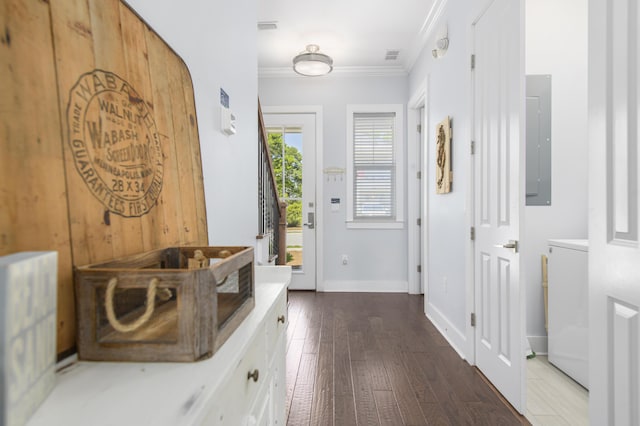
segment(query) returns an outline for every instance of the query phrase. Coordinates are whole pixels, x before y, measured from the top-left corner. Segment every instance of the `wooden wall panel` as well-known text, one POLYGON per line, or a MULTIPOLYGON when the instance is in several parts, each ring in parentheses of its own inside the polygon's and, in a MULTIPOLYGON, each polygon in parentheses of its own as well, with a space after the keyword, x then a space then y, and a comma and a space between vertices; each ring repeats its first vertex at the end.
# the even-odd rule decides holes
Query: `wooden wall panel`
POLYGON ((44 250, 58 250, 58 260, 58 349, 73 347, 75 331, 74 304, 72 289, 72 264, 66 196, 59 107, 48 4, 38 1, 0 0, 0 124, 0 252, 2 256, 21 251, 44 250))
MULTIPOLYGON (((172 98, 170 82, 172 78, 167 67, 167 59, 164 51, 160 48, 163 42, 152 32, 143 31, 136 36, 145 43, 145 49, 148 45, 147 55, 149 67, 157 71, 151 76, 152 82, 149 88, 149 98, 157 114, 168 118, 158 124, 158 131, 166 148, 164 159, 166 170, 164 177, 164 193, 180 193, 180 188, 178 182, 180 170, 175 152, 181 136, 174 127, 172 109, 175 103, 176 108, 183 108, 178 115, 184 115, 184 110, 182 102, 176 102, 172 98), (170 138, 174 138, 175 143, 171 143, 170 138)), ((161 235, 163 239, 174 238, 184 242, 184 234, 181 224, 183 219, 181 205, 172 202, 161 194, 156 214, 163 214, 162 220, 165 224, 161 235)), ((189 203, 189 198, 185 194, 181 194, 182 203, 189 203)), ((192 175, 186 177, 192 180, 192 175)), ((170 240, 167 244, 174 244, 170 240)))
MULTIPOLYGON (((203 183, 202 160, 201 156, 200 145, 191 143, 189 146, 193 176, 192 184, 195 197, 195 216, 191 215, 189 221, 185 222, 192 231, 192 235, 185 240, 196 243, 203 235, 208 238, 207 218, 205 197, 203 183)), ((183 66, 181 69, 181 86, 186 107, 186 114, 182 117, 189 120, 186 128, 188 128, 188 140, 198 139, 197 115, 196 114, 194 92, 192 88, 191 76, 187 67, 183 66)), ((188 167, 188 163, 184 164, 188 167)), ((186 147, 184 151, 186 153, 186 147)))
POLYGON ((7 77, 0 80, 0 165, 0 255, 23 250, 58 250, 60 262, 58 313, 58 354, 72 350, 75 344, 75 320, 72 267, 98 262, 167 246, 208 244, 202 171, 192 83, 186 65, 138 16, 119 0, 52 0, 48 1, 0 0, 0 66, 7 77))

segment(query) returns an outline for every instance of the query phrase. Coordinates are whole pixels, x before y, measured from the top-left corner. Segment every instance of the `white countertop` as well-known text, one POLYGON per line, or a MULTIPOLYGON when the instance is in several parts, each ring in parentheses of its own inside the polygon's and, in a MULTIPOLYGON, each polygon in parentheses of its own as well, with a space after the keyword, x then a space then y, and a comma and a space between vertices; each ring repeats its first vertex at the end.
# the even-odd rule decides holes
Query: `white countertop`
POLYGON ((55 388, 28 422, 27 426, 98 426, 105 425, 122 426, 133 425, 138 426, 149 425, 158 426, 197 425, 205 414, 206 404, 217 386, 233 371, 235 365, 230 365, 228 359, 234 359, 234 354, 243 353, 256 332, 260 322, 274 302, 290 283, 291 267, 255 266, 256 288, 256 306, 212 358, 194 363, 147 363, 77 362, 57 373, 55 388))

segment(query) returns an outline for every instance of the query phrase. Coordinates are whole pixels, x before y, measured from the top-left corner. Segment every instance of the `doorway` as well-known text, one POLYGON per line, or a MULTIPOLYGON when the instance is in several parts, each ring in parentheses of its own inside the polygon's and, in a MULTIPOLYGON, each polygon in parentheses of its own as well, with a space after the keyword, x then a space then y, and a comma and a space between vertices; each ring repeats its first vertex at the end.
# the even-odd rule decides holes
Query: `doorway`
POLYGON ((427 201, 426 184, 427 179, 426 168, 427 143, 428 139, 427 132, 426 100, 427 92, 426 84, 409 100, 408 128, 416 131, 409 136, 407 153, 408 169, 407 179, 408 185, 408 193, 412 194, 408 199, 408 251, 409 255, 408 266, 409 294, 425 294, 425 313, 427 300, 427 251, 426 240, 428 227, 426 205, 427 201))
POLYGON ((475 364, 520 414, 524 412, 524 351, 521 343, 524 333, 524 282, 521 269, 518 242, 523 224, 524 152, 519 148, 523 139, 524 71, 524 52, 521 45, 521 38, 524 34, 523 9, 524 1, 494 0, 473 24, 474 59, 473 72, 473 112, 472 139, 475 143, 473 189, 473 251, 475 298, 475 316, 471 318, 475 330, 475 364))
MULTIPOLYGON (((543 166, 551 169, 550 193, 537 206, 530 203, 525 208, 526 225, 521 239, 526 242, 521 253, 522 265, 526 279, 526 337, 536 357, 527 361, 527 416, 533 423, 565 421, 573 425, 587 425, 587 416, 585 390, 548 361, 548 328, 558 330, 558 317, 545 319, 542 256, 551 257, 549 240, 572 240, 588 238, 588 214, 589 208, 587 183, 592 177, 588 170, 588 93, 588 0, 567 0, 560 3, 553 0, 525 1, 525 74, 550 78, 550 120, 551 134, 540 138, 541 143, 550 143, 550 158, 540 158, 538 162, 527 156, 527 167, 541 168, 544 160, 551 163, 543 166), (568 407, 581 407, 581 415, 568 415, 568 407), (563 46, 548 43, 559 37, 563 39, 563 46), (554 378, 564 378, 565 385, 549 382, 554 378), (561 387, 568 391, 574 388, 576 392, 560 392, 561 387), (546 375, 542 368, 552 373, 546 375)), ((549 290, 553 285, 553 265, 549 263, 549 290)), ((543 118, 534 111, 528 118, 538 122, 543 118)), ((550 290, 549 296, 550 304, 554 296, 550 290)), ((586 358, 588 350, 579 355, 586 358)), ((530 199, 534 191, 528 189, 530 199)), ((564 337, 566 343, 574 341, 564 337)), ((541 115, 544 110, 536 108, 541 115)))
POLYGON ((295 290, 317 290, 317 241, 318 219, 316 165, 316 113, 296 113, 272 112, 270 108, 263 108, 264 120, 276 182, 280 199, 287 202, 286 264, 292 267, 292 279, 289 288, 295 290))

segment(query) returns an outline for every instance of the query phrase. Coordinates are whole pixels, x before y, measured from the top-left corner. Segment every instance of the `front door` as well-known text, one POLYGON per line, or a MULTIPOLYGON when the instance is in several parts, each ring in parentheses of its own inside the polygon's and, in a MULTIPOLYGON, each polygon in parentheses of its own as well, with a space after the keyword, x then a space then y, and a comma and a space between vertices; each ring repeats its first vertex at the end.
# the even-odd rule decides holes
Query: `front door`
POLYGON ((279 113, 264 113, 264 120, 280 199, 287 202, 286 264, 292 266, 293 271, 290 289, 305 290, 316 290, 316 225, 315 216, 316 212, 315 151, 315 114, 309 113, 284 114, 279 113))
POLYGON ((636 0, 589 0, 589 200, 589 347, 590 425, 640 425, 640 276, 638 119, 640 82, 638 77, 640 8, 636 0))
POLYGON ((472 138, 475 142, 474 169, 474 223, 475 231, 474 266, 476 326, 475 341, 477 366, 516 409, 523 413, 524 373, 524 352, 522 343, 524 334, 524 304, 517 244, 519 239, 523 201, 522 192, 524 185, 521 146, 523 141, 524 77, 522 38, 523 31, 522 14, 523 2, 519 0, 495 0, 473 25, 475 56, 473 76, 474 109, 472 138))

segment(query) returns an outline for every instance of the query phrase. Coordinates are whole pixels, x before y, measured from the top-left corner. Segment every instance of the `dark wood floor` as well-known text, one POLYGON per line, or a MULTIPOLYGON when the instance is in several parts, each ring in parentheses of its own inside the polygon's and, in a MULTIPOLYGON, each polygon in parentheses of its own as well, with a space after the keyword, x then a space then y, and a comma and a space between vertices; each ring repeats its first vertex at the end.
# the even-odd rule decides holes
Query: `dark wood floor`
POLYGON ((488 385, 478 371, 461 359, 423 314, 423 296, 400 294, 293 292, 289 293, 289 322, 287 346, 287 408, 288 426, 318 425, 348 426, 353 425, 514 425, 529 424, 524 418, 515 414, 488 385))

